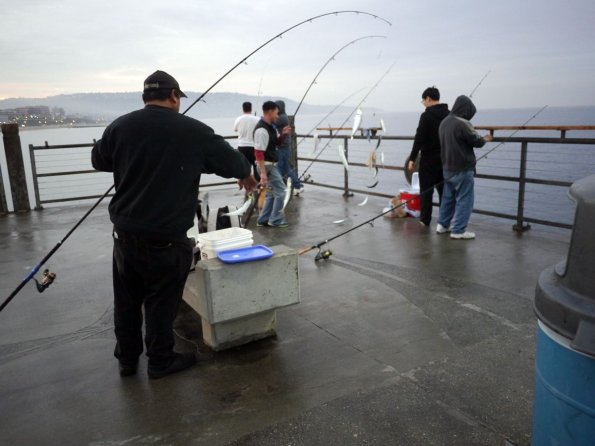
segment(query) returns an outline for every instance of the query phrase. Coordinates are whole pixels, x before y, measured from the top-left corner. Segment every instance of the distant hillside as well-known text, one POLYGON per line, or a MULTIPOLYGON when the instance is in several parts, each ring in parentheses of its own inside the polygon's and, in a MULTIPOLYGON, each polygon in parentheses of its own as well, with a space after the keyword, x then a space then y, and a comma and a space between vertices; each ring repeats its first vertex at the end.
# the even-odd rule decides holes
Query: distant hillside
MULTIPOLYGON (((142 107, 141 92, 124 92, 122 93, 84 93, 57 95, 44 98, 11 98, 0 100, 0 110, 27 106, 44 105, 63 108, 68 115, 77 114, 90 117, 111 120, 116 117, 142 107)), ((194 117, 207 117, 211 118, 236 116, 241 113, 241 104, 245 101, 251 101, 254 107, 260 108, 263 101, 271 99, 275 100, 280 99, 285 101, 288 114, 297 108, 297 101, 286 98, 278 98, 260 97, 237 93, 210 93, 205 97, 205 101, 195 105, 188 114, 194 117)), ((323 113, 329 110, 329 106, 312 106, 304 103, 299 113, 323 113)), ((186 92, 188 98, 182 101, 182 112, 201 94, 197 92, 186 92)))

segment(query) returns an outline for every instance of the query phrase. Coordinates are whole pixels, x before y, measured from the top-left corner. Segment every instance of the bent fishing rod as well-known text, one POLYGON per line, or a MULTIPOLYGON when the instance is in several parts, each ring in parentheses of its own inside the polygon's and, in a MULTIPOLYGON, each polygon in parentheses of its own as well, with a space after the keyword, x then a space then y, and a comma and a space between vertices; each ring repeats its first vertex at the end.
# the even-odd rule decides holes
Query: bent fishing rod
MULTIPOLYGON (((318 249, 318 252, 315 259, 317 261, 322 259, 327 260, 332 254, 329 248, 322 252, 322 247, 337 239, 342 237, 366 225, 371 224, 379 218, 392 212, 397 209, 406 205, 418 197, 416 197, 403 201, 399 204, 365 221, 347 230, 333 236, 309 247, 303 249, 298 252, 299 256, 305 254, 313 250, 318 249)), ((546 105, 541 108, 518 128, 494 147, 478 158, 476 160, 474 164, 485 158, 497 149, 508 142, 531 121, 533 120, 549 106, 546 105)), ((433 191, 435 185, 420 192, 419 196, 433 191)), ((444 179, 436 185, 443 184, 455 176, 456 173, 444 179)))
POLYGON ((385 19, 377 15, 357 10, 342 10, 322 14, 306 19, 284 30, 268 40, 243 58, 223 75, 204 92, 184 111, 184 115, 187 112, 217 85, 239 66, 245 63, 250 57, 275 40, 282 37, 283 35, 300 26, 306 23, 310 23, 315 20, 326 16, 344 14, 360 14, 369 16, 382 21, 392 27, 392 23, 385 19))
MULTIPOLYGON (((28 282, 33 279, 36 282, 39 293, 45 291, 55 279, 56 274, 45 270, 41 284, 33 277, 41 268, 55 253, 71 235, 114 188, 113 184, 91 207, 66 235, 63 239, 59 241, 31 271, 4 301, 0 306, 0 313, 4 309, 28 282)), ((231 73, 239 66, 244 63, 253 55, 273 41, 294 29, 306 23, 309 23, 320 18, 332 15, 353 14, 369 16, 382 21, 391 26, 391 22, 377 15, 362 11, 356 10, 341 10, 318 15, 302 21, 282 31, 251 52, 230 69, 223 75, 195 100, 182 114, 185 115, 195 104, 199 102, 220 82, 231 73)))
MULTIPOLYGON (((348 47, 364 39, 377 38, 386 38, 386 36, 376 35, 368 35, 353 40, 347 43, 338 50, 323 64, 310 83, 299 102, 293 115, 294 122, 299 111, 306 97, 321 74, 332 61, 334 61, 336 56, 348 47)), ((261 195, 264 189, 260 188, 247 200, 237 214, 230 214, 233 215, 242 215, 244 209, 247 205, 248 212, 246 216, 244 226, 248 223, 258 204, 261 195)), ((293 188, 290 177, 288 180, 288 190, 290 195, 293 188)), ((347 100, 346 98, 345 100, 324 117, 323 120, 325 119, 347 100)), ((291 198, 291 194, 284 202, 283 211, 291 198)), ((301 138, 303 139, 295 145, 298 146, 305 138, 301 138)), ((319 125, 317 124, 314 129, 319 125)))
POLYGON ((293 112, 294 117, 297 115, 306 97, 320 75, 331 62, 334 61, 336 56, 348 47, 362 40, 374 38, 387 38, 383 35, 368 35, 353 40, 349 42, 343 46, 338 50, 324 63, 315 76, 307 88, 300 101, 294 113, 293 112))
MULTIPOLYGON (((339 127, 341 128, 349 121, 351 117, 374 91, 379 85, 382 81, 390 72, 396 63, 395 62, 387 69, 377 81, 368 91, 366 94, 357 105, 351 112, 339 127)), ((303 179, 308 171, 335 138, 338 134, 335 134, 330 137, 328 141, 318 154, 312 159, 306 168, 302 173, 299 178, 301 180, 303 179)))

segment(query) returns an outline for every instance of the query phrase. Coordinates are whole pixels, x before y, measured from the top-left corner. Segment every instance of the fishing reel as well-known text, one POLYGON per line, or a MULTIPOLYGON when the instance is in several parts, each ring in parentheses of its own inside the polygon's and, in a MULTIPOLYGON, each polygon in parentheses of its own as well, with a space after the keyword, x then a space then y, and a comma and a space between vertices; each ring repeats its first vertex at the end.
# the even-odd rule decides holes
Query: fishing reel
POLYGON ((43 293, 54 281, 56 278, 56 274, 53 272, 49 271, 49 269, 45 269, 42 274, 41 282, 34 278, 32 279, 36 282, 36 287, 39 293, 43 293))
POLYGON ((332 255, 333 254, 329 247, 327 246, 323 251, 322 247, 318 247, 318 252, 315 257, 315 261, 317 262, 321 260, 328 260, 332 255))

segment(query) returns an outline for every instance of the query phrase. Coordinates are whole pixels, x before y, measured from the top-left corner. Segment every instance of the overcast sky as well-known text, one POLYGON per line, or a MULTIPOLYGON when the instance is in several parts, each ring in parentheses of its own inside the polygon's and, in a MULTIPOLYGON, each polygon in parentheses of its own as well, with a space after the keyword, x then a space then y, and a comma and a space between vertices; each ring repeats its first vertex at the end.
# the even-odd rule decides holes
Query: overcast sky
POLYGON ((356 90, 373 85, 394 61, 394 68, 365 104, 391 111, 418 110, 421 92, 426 86, 437 85, 449 103, 459 94, 468 94, 489 69, 491 73, 473 97, 483 108, 533 107, 544 105, 595 105, 595 1, 591 0, 485 0, 418 0, 319 1, 159 0, 82 1, 78 0, 0 0, 0 97, 43 97, 62 93, 140 91, 145 77, 157 68, 176 76, 185 91, 202 91, 246 55, 280 31, 311 16, 337 10, 357 9, 378 15, 392 22, 392 27, 370 16, 350 14, 324 17, 293 30, 253 56, 213 90, 257 94, 260 89, 265 97, 284 96, 299 99, 318 70, 337 49, 354 39, 368 35, 386 35, 387 39, 365 39, 344 50, 323 72, 305 101, 315 104, 337 104, 356 90))

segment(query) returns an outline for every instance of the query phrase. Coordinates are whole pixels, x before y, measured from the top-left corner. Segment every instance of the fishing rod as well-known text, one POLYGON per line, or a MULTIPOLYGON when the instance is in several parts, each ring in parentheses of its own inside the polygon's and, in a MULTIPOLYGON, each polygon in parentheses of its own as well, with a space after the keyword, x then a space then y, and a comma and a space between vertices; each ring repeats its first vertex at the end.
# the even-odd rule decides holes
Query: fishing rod
POLYGON ((306 90, 299 103, 293 115, 296 116, 302 105, 302 104, 310 90, 315 83, 322 72, 332 61, 334 61, 336 56, 349 46, 353 45, 359 41, 372 38, 387 38, 383 35, 368 35, 353 40, 349 42, 343 46, 338 50, 324 63, 311 82, 306 90))
POLYGON ((492 70, 488 70, 486 74, 483 77, 473 89, 469 95, 469 98, 472 98, 476 90, 482 85, 483 81, 487 78, 491 71, 492 70))
POLYGON ((44 272, 42 282, 40 283, 33 277, 49 259, 92 212, 111 191, 115 187, 112 185, 101 197, 83 216, 70 230, 46 255, 31 271, 15 289, 4 301, 0 306, 0 313, 8 304, 28 282, 32 279, 36 282, 37 288, 40 293, 44 291, 52 284, 56 277, 56 274, 46 270, 44 272))
MULTIPOLYGON (((393 63, 382 75, 372 87, 368 91, 366 94, 353 110, 347 117, 340 126, 341 129, 348 121, 351 117, 360 107, 371 94, 378 86, 381 82, 389 73, 392 69, 396 63, 393 63)), ((301 180, 312 166, 316 162, 320 156, 335 138, 337 134, 333 134, 329 139, 325 146, 322 149, 310 162, 310 163, 302 173, 299 178, 301 180)))
POLYGON ((224 74, 204 92, 185 110, 183 114, 187 112, 198 102, 226 77, 238 67, 246 62, 250 57, 270 43, 292 30, 306 23, 310 23, 315 20, 329 15, 350 14, 360 14, 370 16, 375 19, 379 19, 392 27, 392 23, 385 19, 377 15, 357 10, 342 10, 326 13, 311 17, 296 24, 284 30, 268 40, 243 58, 224 74))
MULTIPOLYGON (((34 276, 90 214, 114 188, 113 184, 92 206, 73 227, 60 242, 57 243, 35 267, 31 271, 15 289, 4 301, 0 306, 0 313, 9 303, 32 278, 37 284, 37 289, 41 292, 48 288, 55 279, 56 274, 45 270, 41 284, 34 277, 34 276)), ((294 29, 306 23, 308 23, 320 18, 332 15, 349 14, 366 15, 382 21, 392 27, 391 22, 377 15, 362 11, 356 10, 342 10, 322 14, 308 18, 286 29, 267 41, 251 52, 230 69, 223 75, 195 100, 182 114, 185 115, 195 104, 199 102, 220 82, 239 66, 244 63, 253 55, 273 41, 294 29)))
MULTIPOLYGON (((348 47, 362 40, 372 38, 386 38, 386 36, 374 35, 368 35, 352 40, 343 46, 338 50, 324 63, 308 86, 306 90, 298 104, 293 116, 294 121, 306 97, 320 75, 329 64, 334 61, 336 56, 348 47)), ((258 205, 259 199, 263 191, 259 190, 250 196, 250 197, 238 211, 227 214, 228 215, 233 216, 237 215, 241 217, 247 208, 247 213, 244 219, 244 227, 246 226, 258 205)), ((284 201, 283 210, 285 209, 291 198, 291 193, 293 189, 291 178, 287 179, 286 197, 284 201)), ((329 113, 322 119, 325 119, 331 114, 329 113)), ((331 111, 331 113, 338 108, 341 104, 331 111)), ((316 128, 318 124, 314 127, 316 128)))
MULTIPOLYGON (((322 252, 322 247, 333 241, 350 233, 366 225, 371 224, 379 218, 397 209, 406 205, 418 197, 414 197, 402 202, 395 207, 391 207, 387 210, 349 229, 307 248, 304 248, 298 252, 300 256, 315 249, 319 250, 315 258, 316 261, 323 259, 326 260, 333 254, 328 248, 322 252)), ((492 152, 503 145, 546 109, 549 105, 546 105, 541 108, 521 125, 518 129, 513 132, 501 142, 480 157, 476 159, 475 164, 482 159, 486 158, 492 152)), ((420 192, 419 196, 420 196, 434 190, 435 185, 420 192)), ((456 173, 436 184, 438 185, 443 184, 456 175, 456 173)))

